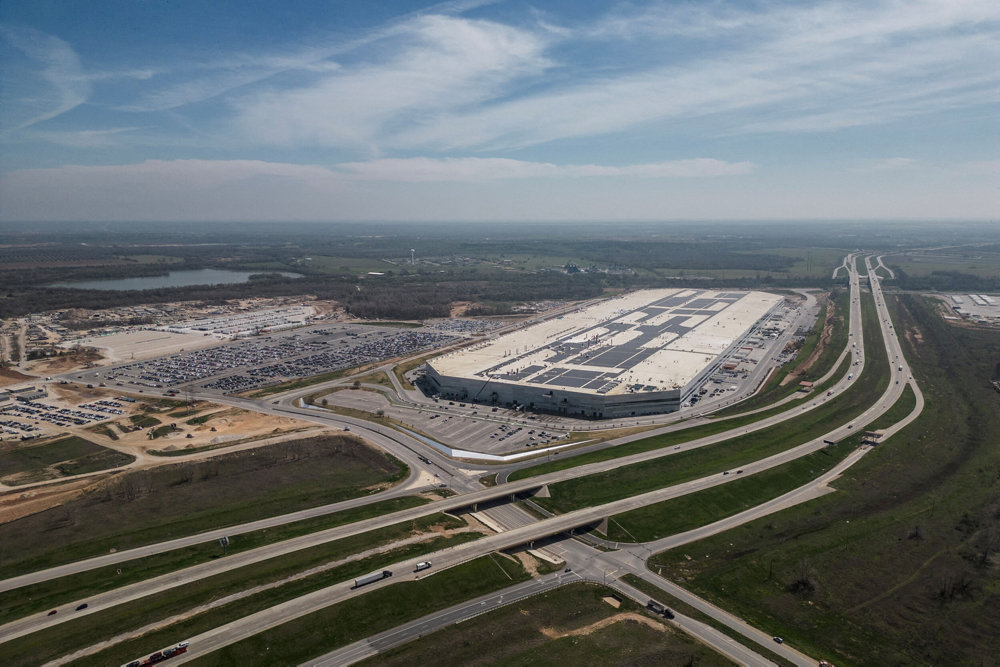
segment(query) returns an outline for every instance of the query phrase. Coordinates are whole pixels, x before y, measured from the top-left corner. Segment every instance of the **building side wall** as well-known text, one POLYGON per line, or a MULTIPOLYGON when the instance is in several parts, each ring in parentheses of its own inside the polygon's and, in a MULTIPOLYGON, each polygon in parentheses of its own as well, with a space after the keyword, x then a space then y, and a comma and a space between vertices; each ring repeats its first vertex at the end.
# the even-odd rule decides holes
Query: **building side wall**
POLYGON ((550 389, 542 387, 517 384, 494 380, 488 382, 440 375, 429 362, 425 378, 434 392, 446 398, 509 406, 518 405, 534 411, 594 418, 612 418, 664 413, 679 410, 682 390, 676 390, 606 395, 578 392, 557 388, 550 389))

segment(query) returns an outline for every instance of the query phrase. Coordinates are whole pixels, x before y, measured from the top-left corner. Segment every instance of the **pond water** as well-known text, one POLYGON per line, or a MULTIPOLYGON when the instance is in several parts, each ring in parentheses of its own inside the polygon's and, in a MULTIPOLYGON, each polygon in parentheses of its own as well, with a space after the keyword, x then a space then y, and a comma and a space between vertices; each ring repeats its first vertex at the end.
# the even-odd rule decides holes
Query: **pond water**
MULTIPOLYGON (((53 283, 52 287, 123 291, 128 290, 140 290, 201 285, 233 284, 248 282, 250 275, 265 273, 265 271, 240 271, 209 269, 191 270, 171 271, 168 275, 117 279, 108 279, 53 283)), ((266 272, 271 273, 279 273, 283 276, 294 278, 303 277, 302 274, 287 272, 266 272)))

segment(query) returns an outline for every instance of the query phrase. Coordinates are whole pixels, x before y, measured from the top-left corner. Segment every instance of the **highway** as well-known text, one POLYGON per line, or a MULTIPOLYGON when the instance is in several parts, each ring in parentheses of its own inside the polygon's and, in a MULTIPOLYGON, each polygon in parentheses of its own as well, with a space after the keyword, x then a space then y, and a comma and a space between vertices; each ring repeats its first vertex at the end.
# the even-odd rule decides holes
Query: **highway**
MULTIPOLYGON (((245 552, 206 565, 226 569, 394 523, 442 511, 447 511, 534 490, 541 486, 664 456, 677 450, 648 452, 583 466, 460 495, 419 507, 245 552)), ((436 571, 492 551, 508 548, 593 523, 615 514, 722 484, 738 477, 720 473, 615 502, 517 526, 496 535, 433 554, 436 571)), ((765 470, 821 448, 823 439, 838 439, 885 413, 909 383, 918 395, 918 407, 905 421, 885 431, 887 438, 915 418, 924 402, 903 358, 887 312, 878 279, 865 258, 893 377, 884 393, 864 414, 818 438, 776 455, 744 466, 743 477, 765 470)), ((185 660, 355 595, 345 582, 282 604, 192 638, 192 647, 185 660)), ((171 549, 254 529, 238 526, 173 541, 109 555, 0 582, 0 590, 8 590, 31 583, 171 549)), ((701 530, 717 532, 828 491, 827 483, 866 452, 864 447, 847 458, 837 468, 798 490, 701 530)), ((90 613, 185 582, 208 576, 217 571, 201 565, 145 582, 90 598, 90 613)), ((330 420, 350 424, 395 454, 407 460, 415 470, 422 466, 414 447, 396 431, 337 415, 330 420)), ((767 427, 811 409, 809 404, 730 431, 687 443, 681 449, 704 446, 767 427)), ((67 620, 64 614, 44 619, 29 617, 0 627, 0 642, 67 620)), ((857 272, 851 270, 850 340, 861 342, 860 293, 857 272)), ((433 463, 455 478, 451 483, 461 490, 479 487, 477 480, 440 456, 433 463)), ((346 508, 345 502, 266 520, 274 525, 346 508)), ((640 547, 650 553, 675 546, 683 536, 674 536, 640 547)), ((628 567, 646 572, 634 562, 642 561, 629 546, 613 556, 634 564, 628 567)), ((390 497, 385 493, 348 502, 357 505, 390 497)), ((406 573, 419 558, 392 567, 406 573)), ((851 372, 859 376, 865 355, 859 355, 859 364, 851 372)), ((714 533, 695 534, 685 533, 689 541, 714 533)), ((838 392, 850 383, 845 377, 837 385, 838 392)), ((316 412, 297 407, 316 421, 316 412)), ((380 582, 362 590, 370 590, 390 582, 380 582)), ((513 523, 513 517, 507 515, 505 523, 513 523)), ((282 413, 293 408, 280 407, 282 413)), ((253 402, 252 409, 262 408, 253 402)))

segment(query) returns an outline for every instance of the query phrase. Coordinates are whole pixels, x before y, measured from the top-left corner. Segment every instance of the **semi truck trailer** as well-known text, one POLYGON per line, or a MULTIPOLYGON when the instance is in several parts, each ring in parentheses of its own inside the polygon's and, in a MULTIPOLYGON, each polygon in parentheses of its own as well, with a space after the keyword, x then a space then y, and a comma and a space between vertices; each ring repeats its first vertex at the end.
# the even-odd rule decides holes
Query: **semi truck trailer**
POLYGON ((392 572, 388 570, 385 570, 376 572, 360 577, 356 579, 353 588, 356 588, 376 582, 392 576, 392 572))

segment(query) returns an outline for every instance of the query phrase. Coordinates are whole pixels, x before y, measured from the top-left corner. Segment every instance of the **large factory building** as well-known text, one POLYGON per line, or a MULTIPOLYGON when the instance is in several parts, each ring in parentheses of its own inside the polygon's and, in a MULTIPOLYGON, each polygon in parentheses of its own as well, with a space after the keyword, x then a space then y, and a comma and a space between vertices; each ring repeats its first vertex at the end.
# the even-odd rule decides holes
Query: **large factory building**
POLYGON ((530 410, 596 418, 612 418, 676 411, 721 364, 730 352, 740 347, 784 301, 781 296, 760 292, 661 289, 632 292, 430 360, 425 377, 431 391, 444 397, 493 404, 522 406, 530 410))

